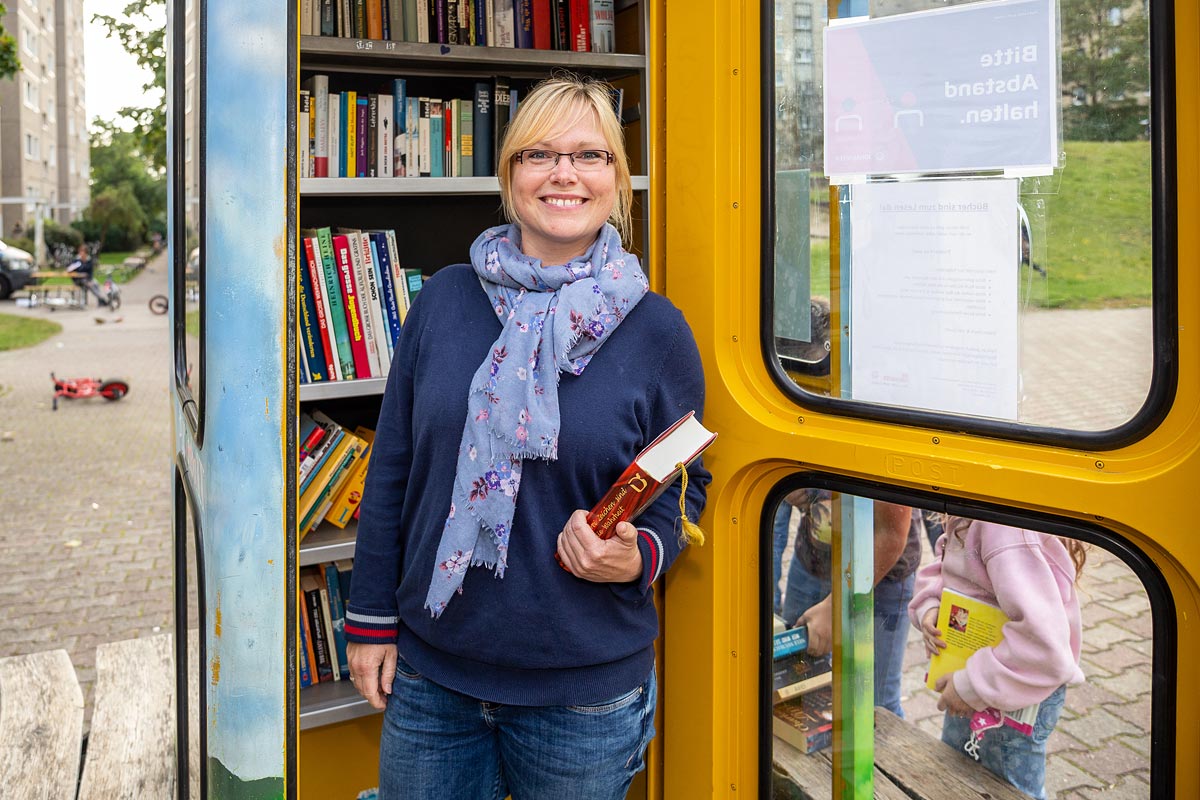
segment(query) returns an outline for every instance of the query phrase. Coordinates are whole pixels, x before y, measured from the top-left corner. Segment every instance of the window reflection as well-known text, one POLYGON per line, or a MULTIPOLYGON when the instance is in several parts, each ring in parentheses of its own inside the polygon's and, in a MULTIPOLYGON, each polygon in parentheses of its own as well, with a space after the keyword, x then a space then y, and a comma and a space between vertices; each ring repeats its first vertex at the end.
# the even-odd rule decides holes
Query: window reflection
MULTIPOLYGON (((1016 318, 1013 363, 1003 364, 1005 386, 1015 385, 1015 411, 978 416, 1075 431, 1105 431, 1129 422, 1146 402, 1152 379, 1152 186, 1149 23, 1145 4, 1116 4, 1099 15, 1087 12, 1091 4, 1064 0, 1058 3, 1061 70, 1061 140, 1059 167, 1048 177, 1015 177, 1018 205, 1013 210, 1015 297, 989 313, 1016 318)), ((779 0, 772 8, 774 63, 770 122, 774 135, 774 246, 773 355, 789 378, 805 392, 851 400, 869 396, 863 387, 856 393, 849 347, 863 321, 851 318, 849 287, 854 275, 852 231, 832 243, 830 210, 847 212, 853 196, 846 187, 831 189, 823 173, 823 36, 827 4, 816 0, 779 0), (831 254, 841 254, 839 263, 831 265, 831 254)), ((873 0, 865 6, 872 19, 970 4, 949 0, 873 0)), ((901 337, 930 316, 914 306, 910 317, 899 311, 880 322, 901 337)), ((940 404, 897 401, 889 405, 956 413, 940 404)), ((920 367, 905 378, 919 384, 942 380, 920 367)), ((945 330, 939 339, 947 345, 958 343, 957 335, 945 330)), ((929 181, 946 177, 918 175, 907 180, 929 181)), ((848 217, 842 216, 841 231, 848 231, 848 217)))
MULTIPOLYGON (((831 546, 851 527, 868 537, 878 558, 895 562, 873 564, 873 667, 876 709, 873 736, 876 792, 919 786, 923 780, 984 786, 1001 798, 1015 786, 1033 796, 1090 796, 1088 792, 1111 791, 1130 797, 1150 797, 1152 618, 1146 587, 1125 563, 1101 547, 1043 532, 879 502, 820 488, 802 487, 789 492, 767 518, 772 556, 769 593, 774 610, 774 651, 763 706, 772 726, 773 795, 777 797, 829 797, 832 790, 833 685, 848 686, 837 671, 820 678, 831 662, 817 608, 830 590, 831 546), (932 667, 922 632, 911 616, 929 616, 943 641, 964 640, 965 666, 952 664, 941 692, 926 684, 932 667), (943 774, 932 776, 913 760, 914 747, 933 757, 919 762, 942 764, 943 774), (969 716, 948 715, 937 706, 941 698, 967 711, 969 716), (870 507, 871 526, 854 525, 851 515, 870 507), (996 755, 1002 751, 1010 757, 1009 768, 996 755)), ((850 758, 857 743, 843 735, 843 758, 850 758)), ((844 653, 857 646, 843 635, 844 653)))

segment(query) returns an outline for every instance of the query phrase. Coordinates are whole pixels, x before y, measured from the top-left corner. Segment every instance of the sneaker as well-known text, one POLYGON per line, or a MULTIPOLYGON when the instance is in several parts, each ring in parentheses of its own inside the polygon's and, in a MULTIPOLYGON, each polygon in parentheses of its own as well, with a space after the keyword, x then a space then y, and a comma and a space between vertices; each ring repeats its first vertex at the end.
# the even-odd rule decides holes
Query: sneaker
POLYGON ((107 300, 103 299, 98 299, 98 306, 101 307, 106 307, 108 304, 107 300))

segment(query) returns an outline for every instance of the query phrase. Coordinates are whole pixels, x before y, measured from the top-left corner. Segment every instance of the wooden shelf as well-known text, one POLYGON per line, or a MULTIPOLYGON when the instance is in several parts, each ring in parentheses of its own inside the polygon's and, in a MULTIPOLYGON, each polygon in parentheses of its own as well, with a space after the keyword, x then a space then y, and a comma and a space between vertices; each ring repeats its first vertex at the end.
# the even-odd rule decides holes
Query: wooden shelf
POLYGON ((299 400, 303 402, 375 395, 382 395, 386 384, 386 378, 369 378, 364 379, 345 381, 336 381, 301 384, 299 388, 299 400))
POLYGON ((564 51, 401 42, 319 36, 300 36, 302 67, 304 71, 389 72, 403 70, 408 74, 473 75, 490 78, 497 74, 506 74, 511 77, 541 77, 556 68, 565 68, 616 77, 643 73, 648 66, 645 55, 619 53, 607 54, 564 51))
POLYGON ((300 713, 299 724, 301 730, 309 729, 366 716, 377 713, 381 713, 367 703, 348 680, 317 684, 300 690, 300 713))
POLYGON ((305 536, 300 545, 299 561, 300 567, 345 558, 354 558, 357 529, 357 520, 352 519, 344 529, 339 529, 331 524, 324 523, 311 533, 305 536))
MULTIPOLYGON (((403 177, 399 178, 304 178, 300 180, 300 193, 302 197, 331 196, 383 196, 406 195, 499 195, 499 183, 496 177, 461 177, 455 178, 403 177)), ((633 191, 644 191, 649 189, 649 178, 643 175, 636 175, 631 178, 633 191)))

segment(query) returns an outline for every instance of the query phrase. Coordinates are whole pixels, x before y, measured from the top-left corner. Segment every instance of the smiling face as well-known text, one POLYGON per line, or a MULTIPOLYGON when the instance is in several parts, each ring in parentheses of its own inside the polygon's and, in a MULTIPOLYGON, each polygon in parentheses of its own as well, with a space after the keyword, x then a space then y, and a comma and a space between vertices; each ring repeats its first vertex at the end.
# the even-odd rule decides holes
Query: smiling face
MULTIPOLYGON (((612 212, 617 198, 616 168, 611 164, 594 171, 577 171, 568 156, 562 156, 551 170, 540 170, 528 164, 512 163, 510 189, 512 206, 520 223, 522 251, 527 255, 541 260, 544 265, 561 265, 585 253, 612 212)), ((594 113, 587 109, 578 114, 571 127, 551 132, 547 138, 528 144, 525 149, 542 149, 565 153, 589 149, 612 150, 599 128, 594 113)))

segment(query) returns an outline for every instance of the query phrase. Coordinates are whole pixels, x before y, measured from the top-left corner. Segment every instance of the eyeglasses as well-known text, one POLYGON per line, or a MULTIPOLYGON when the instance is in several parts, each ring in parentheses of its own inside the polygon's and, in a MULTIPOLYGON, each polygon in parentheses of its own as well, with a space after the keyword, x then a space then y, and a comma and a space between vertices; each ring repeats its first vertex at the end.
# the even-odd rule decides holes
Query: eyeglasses
POLYGON ((575 169, 582 172, 598 170, 613 163, 614 154, 605 150, 590 149, 567 153, 538 149, 527 149, 517 152, 514 157, 517 163, 525 165, 529 169, 537 171, 550 171, 559 163, 559 159, 563 156, 567 156, 575 169))

